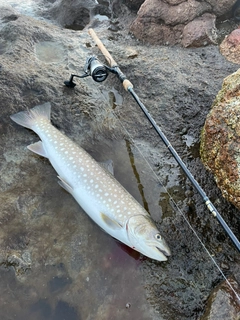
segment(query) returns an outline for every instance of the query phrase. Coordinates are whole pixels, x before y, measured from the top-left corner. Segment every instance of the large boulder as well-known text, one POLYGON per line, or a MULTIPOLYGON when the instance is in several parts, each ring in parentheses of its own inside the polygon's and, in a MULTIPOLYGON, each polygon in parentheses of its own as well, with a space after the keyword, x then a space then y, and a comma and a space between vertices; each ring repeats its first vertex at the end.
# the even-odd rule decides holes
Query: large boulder
POLYGON ((71 28, 77 30, 81 30, 88 25, 90 21, 93 16, 99 14, 104 15, 108 15, 110 14, 108 6, 104 4, 102 5, 97 2, 98 1, 92 0, 73 0, 70 2, 67 0, 56 0, 53 4, 49 10, 48 15, 54 19, 59 24, 64 27, 71 28))
POLYGON ((216 30, 215 26, 216 16, 212 14, 206 13, 205 12, 202 16, 191 21, 184 27, 183 32, 182 42, 181 42, 184 47, 188 47, 192 46, 194 47, 198 47, 212 43, 216 43, 216 30))
POLYGON ((218 186, 221 190, 224 197, 229 201, 233 203, 236 207, 240 209, 240 124, 239 120, 240 116, 240 103, 239 99, 240 93, 240 68, 238 71, 226 78, 223 83, 221 91, 218 94, 206 119, 204 127, 201 136, 201 157, 204 164, 213 174, 218 186))
POLYGON ((211 5, 212 9, 212 12, 217 16, 221 16, 230 11, 234 4, 235 4, 236 0, 209 0, 205 2, 207 2, 211 5))
POLYGON ((229 61, 240 64, 240 28, 234 30, 227 36, 225 38, 222 42, 220 46, 220 51, 229 61))
POLYGON ((205 312, 199 320, 209 320, 224 319, 233 320, 240 319, 240 306, 236 299, 236 295, 240 296, 240 290, 239 285, 234 278, 229 278, 224 281, 217 286, 212 292, 208 299, 207 306, 205 312), (233 292, 230 287, 231 285, 234 290, 233 292))
POLYGON ((130 30, 137 38, 152 44, 174 44, 182 42, 184 46, 203 46, 215 42, 215 18, 231 10, 231 8, 235 2, 234 0, 210 1, 198 1, 194 0, 190 1, 176 0, 145 0, 145 1, 138 11, 137 17, 130 26, 130 30), (214 16, 211 19, 211 23, 209 23, 203 15, 206 13, 210 13, 214 16), (198 19, 202 17, 202 21, 198 19), (188 41, 190 37, 192 41, 188 41))

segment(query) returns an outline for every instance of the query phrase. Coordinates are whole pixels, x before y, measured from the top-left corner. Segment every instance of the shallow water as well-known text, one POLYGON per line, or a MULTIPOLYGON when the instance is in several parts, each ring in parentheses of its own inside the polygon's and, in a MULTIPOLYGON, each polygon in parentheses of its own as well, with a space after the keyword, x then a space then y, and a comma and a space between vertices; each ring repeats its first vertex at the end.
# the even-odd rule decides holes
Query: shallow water
MULTIPOLYGON (((182 253, 173 249, 176 239, 172 239, 172 231, 163 226, 164 234, 171 246, 173 256, 168 262, 158 263, 142 257, 136 252, 118 242, 106 234, 87 217, 72 197, 58 186, 56 175, 48 161, 32 154, 28 155, 30 163, 27 176, 16 190, 8 191, 5 199, 12 202, 12 215, 4 213, 1 217, 2 228, 10 235, 5 240, 7 255, 25 252, 20 258, 25 262, 29 259, 32 267, 20 267, 16 277, 14 270, 20 265, 11 260, 0 268, 0 288, 1 292, 0 313, 1 319, 34 319, 41 320, 48 319, 69 320, 80 319, 138 319, 145 320, 167 318, 168 308, 160 303, 158 307, 147 296, 157 285, 161 284, 162 294, 169 295, 176 286, 176 299, 180 305, 184 300, 184 296, 179 296, 180 292, 191 291, 193 300, 200 295, 199 290, 202 286, 202 280, 206 272, 211 272, 211 276, 217 276, 218 271, 200 244, 192 248, 190 239, 194 236, 178 212, 172 209, 167 191, 156 177, 135 146, 127 140, 97 140, 86 149, 99 162, 109 159, 114 160, 115 176, 128 190, 151 214, 160 226, 163 218, 162 212, 172 220, 174 226, 185 225, 185 234, 179 235, 175 234, 181 242, 186 255, 186 270, 176 264, 182 253), (197 269, 199 256, 201 256, 201 266, 206 267, 202 270, 197 269), (33 171, 35 164, 39 170, 33 171), (196 252, 196 261, 193 260, 196 252)), ((30 140, 29 131, 21 129, 27 144, 30 140)), ((5 153, 9 162, 17 161, 17 156, 11 157, 10 153, 5 153)), ((167 188, 170 193, 172 188, 167 188)))

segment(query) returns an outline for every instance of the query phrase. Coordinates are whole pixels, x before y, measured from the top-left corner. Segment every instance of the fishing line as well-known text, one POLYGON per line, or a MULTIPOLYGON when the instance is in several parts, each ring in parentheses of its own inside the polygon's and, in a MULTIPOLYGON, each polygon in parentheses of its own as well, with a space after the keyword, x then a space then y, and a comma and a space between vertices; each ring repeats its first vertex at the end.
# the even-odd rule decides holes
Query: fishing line
POLYGON ((240 305, 240 297, 230 282, 227 278, 222 270, 218 264, 204 244, 193 227, 192 226, 182 211, 174 200, 170 194, 167 189, 161 181, 159 177, 155 172, 147 159, 144 155, 141 150, 124 125, 119 117, 113 109, 112 112, 114 116, 119 122, 131 142, 135 147, 149 168, 153 175, 161 185, 164 189, 164 191, 168 194, 169 198, 184 219, 187 224, 202 246, 212 261, 213 263, 217 268, 221 275, 237 298, 240 305))
MULTIPOLYGON (((101 82, 105 80, 108 75, 108 72, 114 73, 121 82, 125 90, 130 93, 146 117, 174 158, 192 184, 199 193, 208 209, 213 216, 217 218, 218 221, 240 253, 240 242, 207 196, 204 191, 193 176, 167 138, 150 114, 133 89, 133 85, 122 72, 113 58, 96 34, 93 29, 89 28, 89 33, 102 53, 105 58, 109 63, 110 67, 104 65, 94 56, 87 59, 84 70, 84 74, 80 76, 72 74, 69 80, 64 82, 66 86, 73 88, 76 85, 73 81, 73 77, 77 77, 82 78, 86 76, 91 76, 97 82, 101 82)), ((230 287, 236 295, 240 302, 240 298, 230 283, 225 276, 223 272, 202 242, 200 241, 208 254, 230 287)), ((152 168, 123 125, 121 124, 124 129, 135 146, 145 160, 160 183, 160 180, 155 173, 152 168)), ((178 209, 181 214, 188 223, 195 235, 197 235, 195 231, 191 226, 187 219, 169 194, 165 187, 163 187, 171 200, 178 209)))
MULTIPOLYGON (((110 67, 102 65, 102 68, 106 71, 107 70, 115 74, 121 82, 125 90, 130 93, 156 132, 170 152, 187 177, 198 192, 201 196, 205 204, 212 215, 216 218, 240 253, 240 243, 239 241, 231 229, 227 224, 221 215, 210 200, 203 189, 198 183, 189 170, 169 141, 166 136, 161 129, 157 124, 150 114, 145 106, 141 101, 136 93, 133 88, 133 84, 128 80, 126 76, 120 69, 118 65, 96 34, 94 30, 90 28, 89 33, 108 62, 110 60, 110 67)), ((94 78, 91 71, 90 73, 95 81, 98 81, 98 77, 94 78)), ((98 62, 100 65, 102 63, 98 62)))

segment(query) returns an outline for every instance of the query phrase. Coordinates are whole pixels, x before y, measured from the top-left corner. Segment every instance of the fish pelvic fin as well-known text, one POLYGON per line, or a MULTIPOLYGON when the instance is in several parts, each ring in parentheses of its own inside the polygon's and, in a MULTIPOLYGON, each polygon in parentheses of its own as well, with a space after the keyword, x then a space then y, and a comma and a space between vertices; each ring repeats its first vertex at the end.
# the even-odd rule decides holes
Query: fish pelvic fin
POLYGON ((123 228, 123 226, 117 221, 113 219, 112 219, 105 214, 103 213, 101 213, 101 217, 105 224, 110 228, 114 230, 118 230, 123 228))
POLYGON ((38 141, 38 142, 32 144, 26 147, 29 149, 29 150, 43 157, 49 158, 48 157, 48 156, 44 148, 42 141, 38 141))
POLYGON ((73 189, 64 179, 59 176, 58 177, 60 181, 58 181, 59 185, 64 189, 71 194, 73 194, 73 189))
POLYGON ((105 170, 109 172, 114 176, 114 171, 113 162, 110 158, 109 160, 103 162, 99 162, 99 163, 105 170))
POLYGON ((24 127, 31 129, 36 124, 38 120, 43 118, 48 120, 49 122, 50 120, 51 106, 52 105, 48 102, 41 105, 38 105, 31 109, 26 111, 22 111, 13 115, 10 116, 11 119, 18 124, 24 127))

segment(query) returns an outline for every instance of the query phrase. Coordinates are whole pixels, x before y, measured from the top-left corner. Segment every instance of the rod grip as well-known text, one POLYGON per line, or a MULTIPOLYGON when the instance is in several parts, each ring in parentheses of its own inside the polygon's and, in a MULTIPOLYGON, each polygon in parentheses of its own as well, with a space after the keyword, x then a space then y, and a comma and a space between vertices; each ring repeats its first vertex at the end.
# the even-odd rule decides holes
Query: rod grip
MULTIPOLYGON (((98 37, 94 30, 91 27, 88 31, 88 32, 95 42, 107 61, 109 63, 110 67, 117 67, 116 69, 118 70, 118 77, 120 74, 123 75, 119 68, 118 69, 117 65, 116 61, 113 58, 109 52, 98 37)), ((125 90, 128 91, 129 88, 133 88, 133 84, 127 79, 124 79, 122 83, 125 90)), ((122 78, 120 77, 119 77, 120 79, 122 78)))
POLYGON ((126 78, 123 82, 123 86, 126 91, 130 90, 128 89, 131 88, 132 89, 133 88, 133 84, 127 79, 126 78))
POLYGON ((88 32, 95 42, 102 53, 105 57, 107 61, 111 67, 117 66, 117 64, 109 52, 98 37, 95 32, 91 27, 88 31, 88 32))

